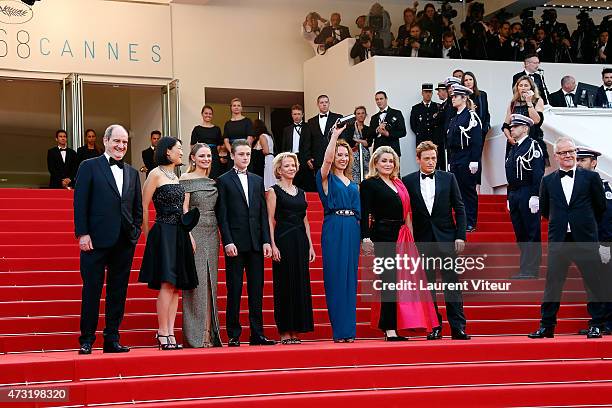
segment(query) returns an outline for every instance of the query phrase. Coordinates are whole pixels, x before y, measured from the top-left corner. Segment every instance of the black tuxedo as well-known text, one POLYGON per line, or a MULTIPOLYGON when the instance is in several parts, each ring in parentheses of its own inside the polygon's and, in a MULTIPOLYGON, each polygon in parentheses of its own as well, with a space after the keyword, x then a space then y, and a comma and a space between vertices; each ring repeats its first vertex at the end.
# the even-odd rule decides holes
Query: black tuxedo
POLYGON ((327 38, 331 37, 335 38, 333 45, 347 38, 351 37, 350 31, 349 31, 348 27, 340 25, 336 28, 339 30, 339 38, 336 38, 333 32, 334 29, 330 26, 324 27, 319 34, 315 39, 315 44, 325 44, 327 38))
POLYGON ((70 186, 74 186, 75 176, 77 169, 77 156, 75 151, 70 148, 66 148, 66 162, 62 159, 60 149, 56 146, 48 150, 47 159, 47 165, 50 176, 49 187, 62 189, 62 180, 68 177, 71 181, 70 186))
POLYGON ((314 158, 314 163, 315 173, 322 165, 324 154, 328 144, 329 140, 330 131, 338 119, 342 117, 342 115, 329 111, 328 114, 324 133, 322 133, 319 125, 319 114, 309 119, 307 123, 310 129, 311 139, 311 158, 314 158))
MULTIPOLYGON (((314 180, 314 172, 308 167, 307 162, 312 157, 312 139, 310 127, 306 123, 302 122, 302 126, 297 128, 300 132, 298 158, 300 165, 299 170, 295 177, 294 182, 295 185, 307 191, 316 191, 316 188, 314 180)), ((295 126, 296 125, 292 124, 283 129, 282 137, 280 145, 280 152, 291 152, 293 147, 293 134, 295 126)))
MULTIPOLYGON (((541 309, 542 315, 541 326, 549 328, 556 326, 556 315, 558 311, 563 287, 570 264, 575 263, 582 275, 585 286, 598 300, 604 299, 600 277, 600 261, 598 251, 598 223, 607 208, 603 185, 598 173, 576 167, 573 187, 569 204, 564 193, 559 170, 552 173, 542 179, 540 190, 540 210, 543 217, 548 219, 548 268, 544 298, 541 309), (569 225, 571 232, 567 231, 569 225)), ((603 309, 596 301, 596 306, 588 309, 592 316, 591 325, 599 326, 604 322, 603 309)))
POLYGON ((375 54, 374 50, 372 47, 368 49, 363 46, 358 40, 354 45, 351 50, 350 53, 351 58, 359 58, 360 63, 361 62, 365 60, 374 56, 375 54))
MULTIPOLYGON (((420 253, 430 257, 440 257, 455 256, 454 243, 456 239, 466 240, 466 214, 456 178, 452 173, 437 170, 434 175, 435 185, 435 197, 431 215, 428 210, 421 191, 421 176, 419 171, 407 175, 402 180, 408 191, 411 203, 414 238, 420 253)), ((455 330, 465 330, 466 321, 463 310, 462 294, 460 290, 444 290, 448 318, 451 328, 455 330)), ((441 272, 442 282, 458 282, 458 276, 453 269, 442 268, 441 272)), ((429 282, 436 282, 436 269, 427 268, 426 272, 429 282)), ((442 319, 437 306, 435 291, 431 291, 433 297, 440 326, 442 325, 442 319)))
MULTIPOLYGON (((542 76, 537 72, 531 75, 537 87, 541 97, 545 105, 548 104, 548 96, 546 95, 545 88, 542 76)), ((525 70, 514 75, 513 77, 512 88, 522 76, 528 75, 525 70)))
POLYGON ((80 270, 83 281, 80 343, 94 343, 99 314, 100 295, 104 281, 105 268, 108 269, 106 296, 106 326, 104 330, 105 341, 118 341, 119 335, 118 330, 123 316, 130 271, 136 244, 140 236, 143 216, 141 188, 138 171, 124 163, 123 174, 123 187, 120 195, 106 155, 86 160, 79 167, 74 197, 74 220, 76 236, 90 235, 94 250, 80 253, 80 270))
POLYGON ((238 256, 233 257, 225 256, 226 266, 227 304, 226 325, 229 338, 239 338, 242 330, 239 322, 240 304, 243 282, 243 274, 246 267, 249 307, 249 316, 251 336, 263 336, 263 319, 262 310, 264 274, 263 245, 271 243, 266 204, 264 196, 264 189, 263 178, 248 171, 248 202, 238 175, 232 168, 217 179, 217 185, 219 196, 217 203, 217 217, 222 239, 224 246, 234 244, 238 251, 238 256))
MULTIPOLYGON (((557 90, 559 91, 554 92, 549 95, 549 102, 551 106, 556 107, 568 107, 567 102, 564 91, 561 89, 557 90)), ((573 98, 574 106, 578 106, 578 99, 574 90, 574 96, 573 98)))
POLYGON ((374 150, 381 146, 391 146, 400 157, 401 153, 399 139, 406 136, 406 127, 404 118, 402 112, 393 108, 387 107, 386 109, 387 113, 383 121, 387 123, 386 129, 390 132, 388 137, 376 134, 376 130, 381 120, 379 120, 381 112, 379 112, 372 116, 370 121, 369 134, 368 138, 374 140, 374 150))
POLYGON ((147 170, 146 173, 147 178, 150 172, 150 171, 156 167, 157 167, 155 163, 154 156, 154 150, 150 147, 142 151, 142 157, 143 163, 147 170))
POLYGON ((604 86, 603 85, 598 88, 595 97, 594 107, 604 107, 604 105, 607 109, 609 101, 606 95, 606 94, 604 86))
MULTIPOLYGON (((452 46, 448 53, 449 59, 461 59, 461 55, 457 47, 453 46, 452 46)), ((443 58, 443 49, 441 46, 436 53, 436 57, 439 58, 443 58)))

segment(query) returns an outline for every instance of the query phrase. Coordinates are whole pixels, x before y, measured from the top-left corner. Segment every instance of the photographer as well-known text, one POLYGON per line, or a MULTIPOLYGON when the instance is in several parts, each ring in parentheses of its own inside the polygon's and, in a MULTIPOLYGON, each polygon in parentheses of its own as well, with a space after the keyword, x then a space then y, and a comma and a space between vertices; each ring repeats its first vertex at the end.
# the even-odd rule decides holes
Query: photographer
POLYGON ((360 63, 370 58, 375 55, 375 53, 372 47, 372 35, 368 28, 363 34, 361 34, 352 48, 350 54, 351 58, 358 58, 360 63))
POLYGON ((553 31, 550 36, 554 54, 553 62, 562 63, 575 63, 575 55, 574 50, 570 41, 568 38, 565 38, 555 31, 553 31))
POLYGON ((553 62, 555 57, 554 49, 552 44, 549 39, 544 28, 538 27, 535 32, 535 38, 529 40, 527 46, 525 54, 527 55, 532 54, 536 54, 541 62, 553 62))
POLYGON ((592 63, 595 59, 595 45, 597 40, 596 33, 597 28, 586 10, 582 9, 576 17, 578 23, 578 27, 572 34, 571 39, 571 43, 574 50, 574 62, 581 63, 592 63))
POLYGON ((409 36, 410 29, 416 21, 416 17, 415 8, 406 8, 403 14, 404 22, 405 24, 399 27, 397 36, 396 41, 398 44, 403 45, 406 38, 410 37, 409 36))
POLYGON ((324 27, 328 25, 328 21, 324 19, 316 12, 311 12, 307 14, 307 15, 302 25, 302 35, 305 40, 310 44, 314 51, 316 55, 320 54, 324 51, 324 47, 320 45, 315 43, 315 40, 321 32, 321 27, 319 23, 320 21, 324 27))
POLYGON ((433 4, 429 3, 425 5, 423 13, 419 20, 419 24, 423 32, 429 32, 434 39, 435 43, 437 43, 441 40, 443 27, 442 17, 437 13, 435 8, 433 4))
POLYGON ((315 38, 315 43, 318 44, 324 45, 325 49, 327 49, 331 47, 345 39, 351 37, 348 27, 340 25, 341 17, 339 13, 333 13, 330 18, 331 26, 327 26, 322 29, 319 35, 315 38))
POLYGON ((516 22, 518 23, 513 23, 510 27, 510 45, 512 49, 512 61, 523 61, 526 53, 525 48, 527 41, 527 37, 523 31, 523 24, 516 22))
POLYGON ((566 39, 570 39, 570 33, 568 29, 566 24, 557 22, 557 11, 553 8, 543 10, 542 17, 542 21, 540 26, 544 29, 548 36, 551 36, 552 33, 557 33, 560 40, 566 39))
POLYGON ((391 26, 391 19, 389 13, 378 3, 374 3, 371 8, 367 20, 368 26, 371 27, 374 34, 371 40, 375 42, 377 41, 381 44, 377 44, 376 48, 383 48, 385 49, 390 48, 393 36, 390 30, 391 26))
POLYGON ((595 63, 599 63, 603 64, 607 63, 607 54, 610 50, 607 49, 608 45, 608 39, 609 35, 608 31, 602 31, 599 35, 599 39, 597 44, 595 52, 596 57, 595 58, 595 63))
POLYGON ((483 22, 484 10, 484 4, 479 2, 474 2, 469 4, 468 15, 466 18, 464 27, 467 44, 466 46, 469 50, 470 54, 469 58, 474 59, 489 59, 487 48, 487 44, 489 37, 489 27, 483 22))
POLYGON ((487 48, 488 60, 507 61, 513 60, 513 56, 514 52, 509 39, 510 35, 510 23, 506 22, 502 22, 499 29, 499 33, 490 37, 487 43, 487 48))
POLYGON ((442 46, 439 51, 437 55, 438 58, 449 59, 460 59, 461 55, 458 48, 455 45, 455 38, 453 32, 444 32, 442 39, 442 46))
POLYGON ((404 40, 404 44, 399 48, 399 55, 407 57, 432 57, 435 55, 434 50, 434 38, 428 33, 424 36, 419 25, 413 25, 410 30, 409 36, 404 40))

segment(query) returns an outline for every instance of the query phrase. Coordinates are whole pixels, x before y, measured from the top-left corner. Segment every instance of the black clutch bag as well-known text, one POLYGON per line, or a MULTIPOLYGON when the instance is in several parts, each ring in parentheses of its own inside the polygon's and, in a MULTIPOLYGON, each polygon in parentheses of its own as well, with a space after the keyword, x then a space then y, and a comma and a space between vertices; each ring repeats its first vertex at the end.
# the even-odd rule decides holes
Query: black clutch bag
POLYGON ((190 231, 199 223, 200 213, 199 208, 195 207, 185 213, 181 215, 181 225, 184 230, 188 232, 190 231))

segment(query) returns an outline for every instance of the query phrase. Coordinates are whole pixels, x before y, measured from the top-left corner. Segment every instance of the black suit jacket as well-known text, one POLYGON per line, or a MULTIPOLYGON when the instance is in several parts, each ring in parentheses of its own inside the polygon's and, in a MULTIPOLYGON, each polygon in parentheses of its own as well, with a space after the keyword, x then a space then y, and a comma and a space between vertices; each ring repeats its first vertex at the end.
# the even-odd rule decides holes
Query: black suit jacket
POLYGON ((311 154, 314 159, 314 166, 316 170, 322 166, 324 154, 329 140, 330 130, 337 120, 343 116, 341 115, 330 111, 328 114, 324 135, 321 131, 319 124, 319 114, 309 119, 307 123, 310 129, 311 139, 311 154))
MULTIPOLYGON (((325 44, 326 38, 333 37, 332 32, 332 26, 325 26, 321 31, 315 39, 315 44, 325 44)), ((349 31, 348 27, 340 25, 338 28, 340 31, 340 37, 337 42, 339 42, 347 38, 351 37, 350 31, 349 31)))
POLYGON ((231 244, 235 244, 239 252, 247 252, 252 251, 261 252, 265 243, 270 243, 270 235, 267 210, 264 194, 263 178, 250 172, 247 173, 248 181, 248 206, 242 185, 236 172, 232 169, 217 179, 218 197, 216 215, 224 246, 231 244))
POLYGON ((142 158, 144 166, 147 168, 146 175, 147 176, 149 175, 150 171, 156 167, 157 167, 155 163, 154 156, 154 150, 150 147, 142 151, 142 158))
POLYGON ((477 107, 476 112, 481 120, 482 124, 482 129, 483 145, 484 147, 484 139, 490 128, 490 114, 488 106, 488 94, 484 91, 480 90, 480 95, 477 97, 473 95, 470 97, 477 107))
MULTIPOLYGON (((358 41, 357 41, 352 48, 350 52, 350 53, 351 58, 359 58, 360 63, 361 62, 367 59, 366 57, 366 53, 367 49, 358 41)), ((369 50, 369 56, 370 58, 374 56, 375 52, 372 46, 369 50)))
MULTIPOLYGON (((545 92, 545 89, 543 81, 541 75, 537 72, 533 74, 533 79, 537 87, 541 97, 542 98, 545 105, 548 104, 548 98, 545 92)), ((521 77, 527 75, 525 71, 523 71, 514 75, 513 78, 512 87, 515 87, 514 86, 521 77)))
POLYGON ((602 182, 598 173, 577 167, 574 177, 574 184, 569 205, 567 201, 562 186, 558 170, 543 178, 540 187, 540 210, 543 217, 549 219, 548 230, 548 242, 564 242, 569 222, 574 242, 598 242, 598 223, 606 209, 606 200, 602 182))
MULTIPOLYGON (((311 150, 312 139, 310 129, 306 123, 302 123, 301 132, 299 143, 299 148, 298 159, 300 163, 300 166, 305 166, 307 161, 313 157, 311 150)), ((293 138, 294 124, 291 124, 283 129, 282 137, 279 152, 291 152, 293 145, 293 138)))
POLYGON ((594 107, 603 107, 603 106, 607 107, 608 105, 608 101, 605 90, 603 85, 599 87, 595 96, 594 107))
POLYGON ((388 124, 386 128, 389 132, 389 136, 387 137, 381 135, 377 136, 376 129, 379 124, 380 111, 371 117, 369 131, 370 133, 369 138, 374 140, 374 144, 373 149, 375 150, 381 146, 391 146, 400 157, 401 153, 399 139, 406 136, 406 127, 404 118, 401 111, 388 107, 387 110, 387 114, 384 121, 388 124))
MULTIPOLYGON (((549 99, 549 104, 554 107, 567 107, 567 101, 565 97, 564 93, 562 89, 559 89, 559 90, 550 94, 549 99)), ((575 107, 578 104, 576 95, 575 94, 573 99, 575 107)))
POLYGON ((49 187, 52 188, 62 188, 62 181, 65 177, 71 179, 70 186, 74 186, 75 176, 77 169, 77 156, 75 151, 69 148, 66 149, 66 161, 62 161, 61 152, 57 146, 48 150, 47 159, 47 165, 50 176, 49 187))
MULTIPOLYGON (((428 211, 421 192, 420 181, 420 170, 405 176, 402 180, 407 189, 410 196, 412 212, 412 219, 415 242, 442 242, 453 243, 457 239, 466 240, 466 216, 464 206, 456 178, 453 173, 437 170, 434 177, 435 181, 435 198, 431 215, 428 211), (453 209, 455 214, 453 219, 453 209)), ((454 245, 448 245, 448 251, 454 250, 454 245)))
MULTIPOLYGON (((453 45, 449 51, 448 55, 450 59, 461 59, 461 55, 458 48, 454 46, 453 45)), ((441 46, 436 52, 436 57, 439 58, 443 58, 443 50, 441 46)))
POLYGON ((143 218, 142 197, 140 179, 137 171, 128 164, 124 164, 122 194, 120 195, 106 156, 102 155, 96 158, 85 160, 79 168, 74 196, 74 220, 76 236, 91 235, 93 248, 108 248, 114 246, 122 233, 135 245, 139 239, 143 218))

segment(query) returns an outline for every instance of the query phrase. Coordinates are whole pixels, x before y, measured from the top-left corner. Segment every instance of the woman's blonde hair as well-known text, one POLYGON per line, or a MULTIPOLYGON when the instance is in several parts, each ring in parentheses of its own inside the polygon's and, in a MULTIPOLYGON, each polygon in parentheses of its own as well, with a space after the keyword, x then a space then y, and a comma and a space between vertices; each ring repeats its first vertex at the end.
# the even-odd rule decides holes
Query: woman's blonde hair
POLYGON ((273 173, 276 179, 280 179, 280 168, 282 167, 282 163, 285 158, 290 158, 294 160, 296 167, 296 171, 300 170, 299 169, 299 161, 297 156, 295 153, 287 152, 282 152, 275 157, 273 161, 273 173))
POLYGON ((518 89, 518 86, 520 82, 525 80, 529 82, 531 89, 534 93, 532 99, 532 103, 535 104, 540 97, 539 91, 533 79, 529 75, 524 75, 518 79, 516 83, 513 88, 513 93, 512 104, 517 104, 515 103, 521 102, 521 95, 518 89))
POLYGON ((352 180, 352 176, 353 158, 352 150, 349 144, 344 140, 342 139, 337 141, 334 153, 334 158, 332 162, 332 171, 335 167, 336 155, 340 147, 346 148, 348 153, 349 158, 349 162, 347 166, 343 172, 344 176, 351 180, 352 180))
MULTIPOLYGON (((212 150, 210 146, 206 144, 202 143, 196 143, 192 148, 190 152, 189 159, 189 168, 187 172, 187 173, 191 173, 195 171, 196 169, 195 157, 200 149, 204 148, 208 149, 211 153, 212 156, 212 150), (191 158, 193 157, 194 159, 191 158)), ((211 169, 212 165, 212 161, 211 159, 211 164, 209 168, 205 170, 206 177, 207 176, 209 176, 211 169)))
POLYGON ((379 177, 381 176, 376 168, 376 165, 382 156, 382 155, 387 153, 392 155, 394 162, 394 168, 390 176, 391 180, 399 177, 400 165, 400 161, 399 157, 392 147, 388 146, 379 146, 374 152, 371 157, 369 164, 369 172, 366 178, 379 177))

